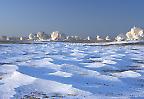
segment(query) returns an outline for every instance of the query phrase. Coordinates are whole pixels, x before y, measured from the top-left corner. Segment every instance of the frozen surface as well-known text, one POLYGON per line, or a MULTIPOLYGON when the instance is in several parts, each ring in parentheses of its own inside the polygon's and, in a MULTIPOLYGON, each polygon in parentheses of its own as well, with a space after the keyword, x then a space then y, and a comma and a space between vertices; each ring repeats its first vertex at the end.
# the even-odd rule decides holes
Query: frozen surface
POLYGON ((19 99, 21 98, 28 99, 32 97, 43 99, 52 98, 57 99, 61 98, 66 99, 109 99, 114 98, 122 99, 120 98, 127 99, 131 98, 136 99, 140 99, 144 98, 144 46, 136 45, 122 46, 118 45, 104 46, 85 46, 80 44, 60 43, 51 43, 45 44, 1 44, 0 47, 0 99, 19 99))

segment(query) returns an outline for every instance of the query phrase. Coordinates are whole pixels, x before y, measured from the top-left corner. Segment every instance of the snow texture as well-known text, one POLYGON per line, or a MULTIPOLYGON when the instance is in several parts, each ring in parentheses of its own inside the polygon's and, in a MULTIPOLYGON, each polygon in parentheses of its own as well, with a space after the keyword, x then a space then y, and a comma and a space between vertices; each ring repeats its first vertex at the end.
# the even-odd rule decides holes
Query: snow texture
POLYGON ((64 99, 112 99, 130 99, 128 98, 136 99, 140 99, 144 98, 144 45, 131 45, 123 46, 119 45, 103 46, 86 46, 83 44, 59 43, 54 43, 50 42, 46 44, 1 44, 0 47, 0 99, 19 99, 21 98, 28 99, 28 97, 34 97, 42 99, 51 98, 58 99, 61 97, 64 99))

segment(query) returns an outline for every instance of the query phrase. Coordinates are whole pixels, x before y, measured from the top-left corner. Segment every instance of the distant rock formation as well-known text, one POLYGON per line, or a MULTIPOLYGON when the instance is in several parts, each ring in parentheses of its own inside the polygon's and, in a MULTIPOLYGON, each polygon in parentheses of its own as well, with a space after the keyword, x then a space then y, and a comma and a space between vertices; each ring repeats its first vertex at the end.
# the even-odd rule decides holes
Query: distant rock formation
POLYGON ((51 40, 55 40, 53 41, 61 39, 61 33, 60 35, 59 31, 54 31, 56 32, 52 32, 51 35, 51 40))
POLYGON ((118 41, 122 41, 126 40, 126 38, 125 34, 121 33, 123 34, 118 34, 120 35, 116 36, 115 40, 118 41))
POLYGON ((143 29, 139 28, 134 26, 133 29, 132 27, 130 31, 126 33, 127 39, 128 40, 140 40, 144 38, 144 34, 143 29))
POLYGON ((46 40, 47 39, 47 35, 43 32, 38 32, 36 35, 37 39, 40 40, 46 40))
POLYGON ((109 36, 106 36, 105 40, 108 41, 112 40, 110 39, 109 36))
POLYGON ((102 41, 103 39, 99 37, 101 36, 97 35, 96 38, 97 41, 102 41))
POLYGON ((20 37, 20 40, 23 40, 23 37, 20 37))
POLYGON ((89 37, 88 35, 87 40, 91 40, 90 35, 89 37))
POLYGON ((36 37, 35 36, 33 33, 30 33, 29 36, 29 40, 35 40, 36 37))

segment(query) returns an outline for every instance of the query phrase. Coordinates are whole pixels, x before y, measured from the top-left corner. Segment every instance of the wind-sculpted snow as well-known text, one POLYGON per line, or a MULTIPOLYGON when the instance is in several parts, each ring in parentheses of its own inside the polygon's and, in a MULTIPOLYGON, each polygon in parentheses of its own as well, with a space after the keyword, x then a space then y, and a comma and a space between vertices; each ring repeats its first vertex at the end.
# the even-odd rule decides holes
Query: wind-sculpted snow
POLYGON ((60 99, 104 99, 117 98, 115 99, 128 98, 144 98, 144 46, 142 45, 116 46, 118 45, 104 46, 86 46, 78 44, 64 43, 51 43, 53 42, 45 44, 1 44, 0 47, 0 99, 27 99, 36 98, 45 99, 49 98, 60 99))

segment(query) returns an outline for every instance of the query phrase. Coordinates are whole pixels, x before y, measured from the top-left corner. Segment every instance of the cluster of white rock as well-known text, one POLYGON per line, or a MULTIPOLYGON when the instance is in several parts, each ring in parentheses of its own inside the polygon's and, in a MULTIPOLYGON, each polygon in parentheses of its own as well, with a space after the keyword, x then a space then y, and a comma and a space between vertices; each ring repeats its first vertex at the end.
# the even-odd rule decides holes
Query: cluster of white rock
POLYGON ((144 34, 143 29, 139 28, 138 28, 134 26, 133 29, 132 27, 130 31, 126 33, 127 39, 128 40, 142 40, 144 38, 144 34))
POLYGON ((97 41, 108 41, 112 40, 108 37, 110 36, 106 36, 105 39, 101 38, 98 34, 96 37, 97 38, 92 38, 89 36, 84 40, 92 41, 90 40, 97 41))
MULTIPOLYGON (((58 31, 55 31, 53 32, 49 35, 44 33, 45 32, 31 33, 29 35, 27 39, 27 37, 23 37, 17 38, 14 37, 0 36, 0 41, 9 40, 22 40, 20 41, 27 40, 42 41, 48 40, 55 41, 87 41, 92 42, 90 41, 97 42, 102 42, 109 41, 107 42, 114 41, 114 39, 113 39, 108 36, 107 36, 104 38, 103 38, 98 35, 94 38, 92 38, 89 36, 85 39, 83 39, 78 36, 67 36, 67 37, 63 34, 58 31)), ((130 29, 131 30, 126 33, 122 34, 120 34, 117 36, 115 38, 116 41, 122 41, 137 40, 144 40, 144 30, 140 28, 134 26, 134 27, 130 29)))
POLYGON ((51 33, 51 40, 55 41, 56 40, 60 40, 62 36, 59 31, 55 31, 51 33))
MULTIPOLYGON (((131 28, 132 29, 128 32, 124 34, 120 34, 117 36, 115 38, 116 41, 123 41, 136 40, 144 40, 144 30, 140 28, 133 26, 135 27, 131 28)), ((112 40, 108 37, 110 36, 106 36, 105 40, 104 38, 103 40, 98 34, 96 37, 96 41, 110 41, 112 40)), ((87 40, 90 40, 90 38, 88 35, 87 40)))
POLYGON ((125 34, 121 34, 119 35, 114 39, 117 41, 121 41, 128 40, 126 41, 133 40, 144 40, 144 30, 140 28, 133 26, 135 27, 131 28, 132 29, 125 34))
POLYGON ((35 34, 31 33, 29 35, 29 40, 34 40, 39 41, 50 40, 54 41, 61 40, 64 38, 64 34, 63 36, 59 31, 55 31, 53 32, 49 35, 44 33, 45 32, 39 32, 35 34))
POLYGON ((43 32, 39 32, 36 34, 30 33, 29 36, 29 40, 46 40, 47 39, 47 35, 43 32))

